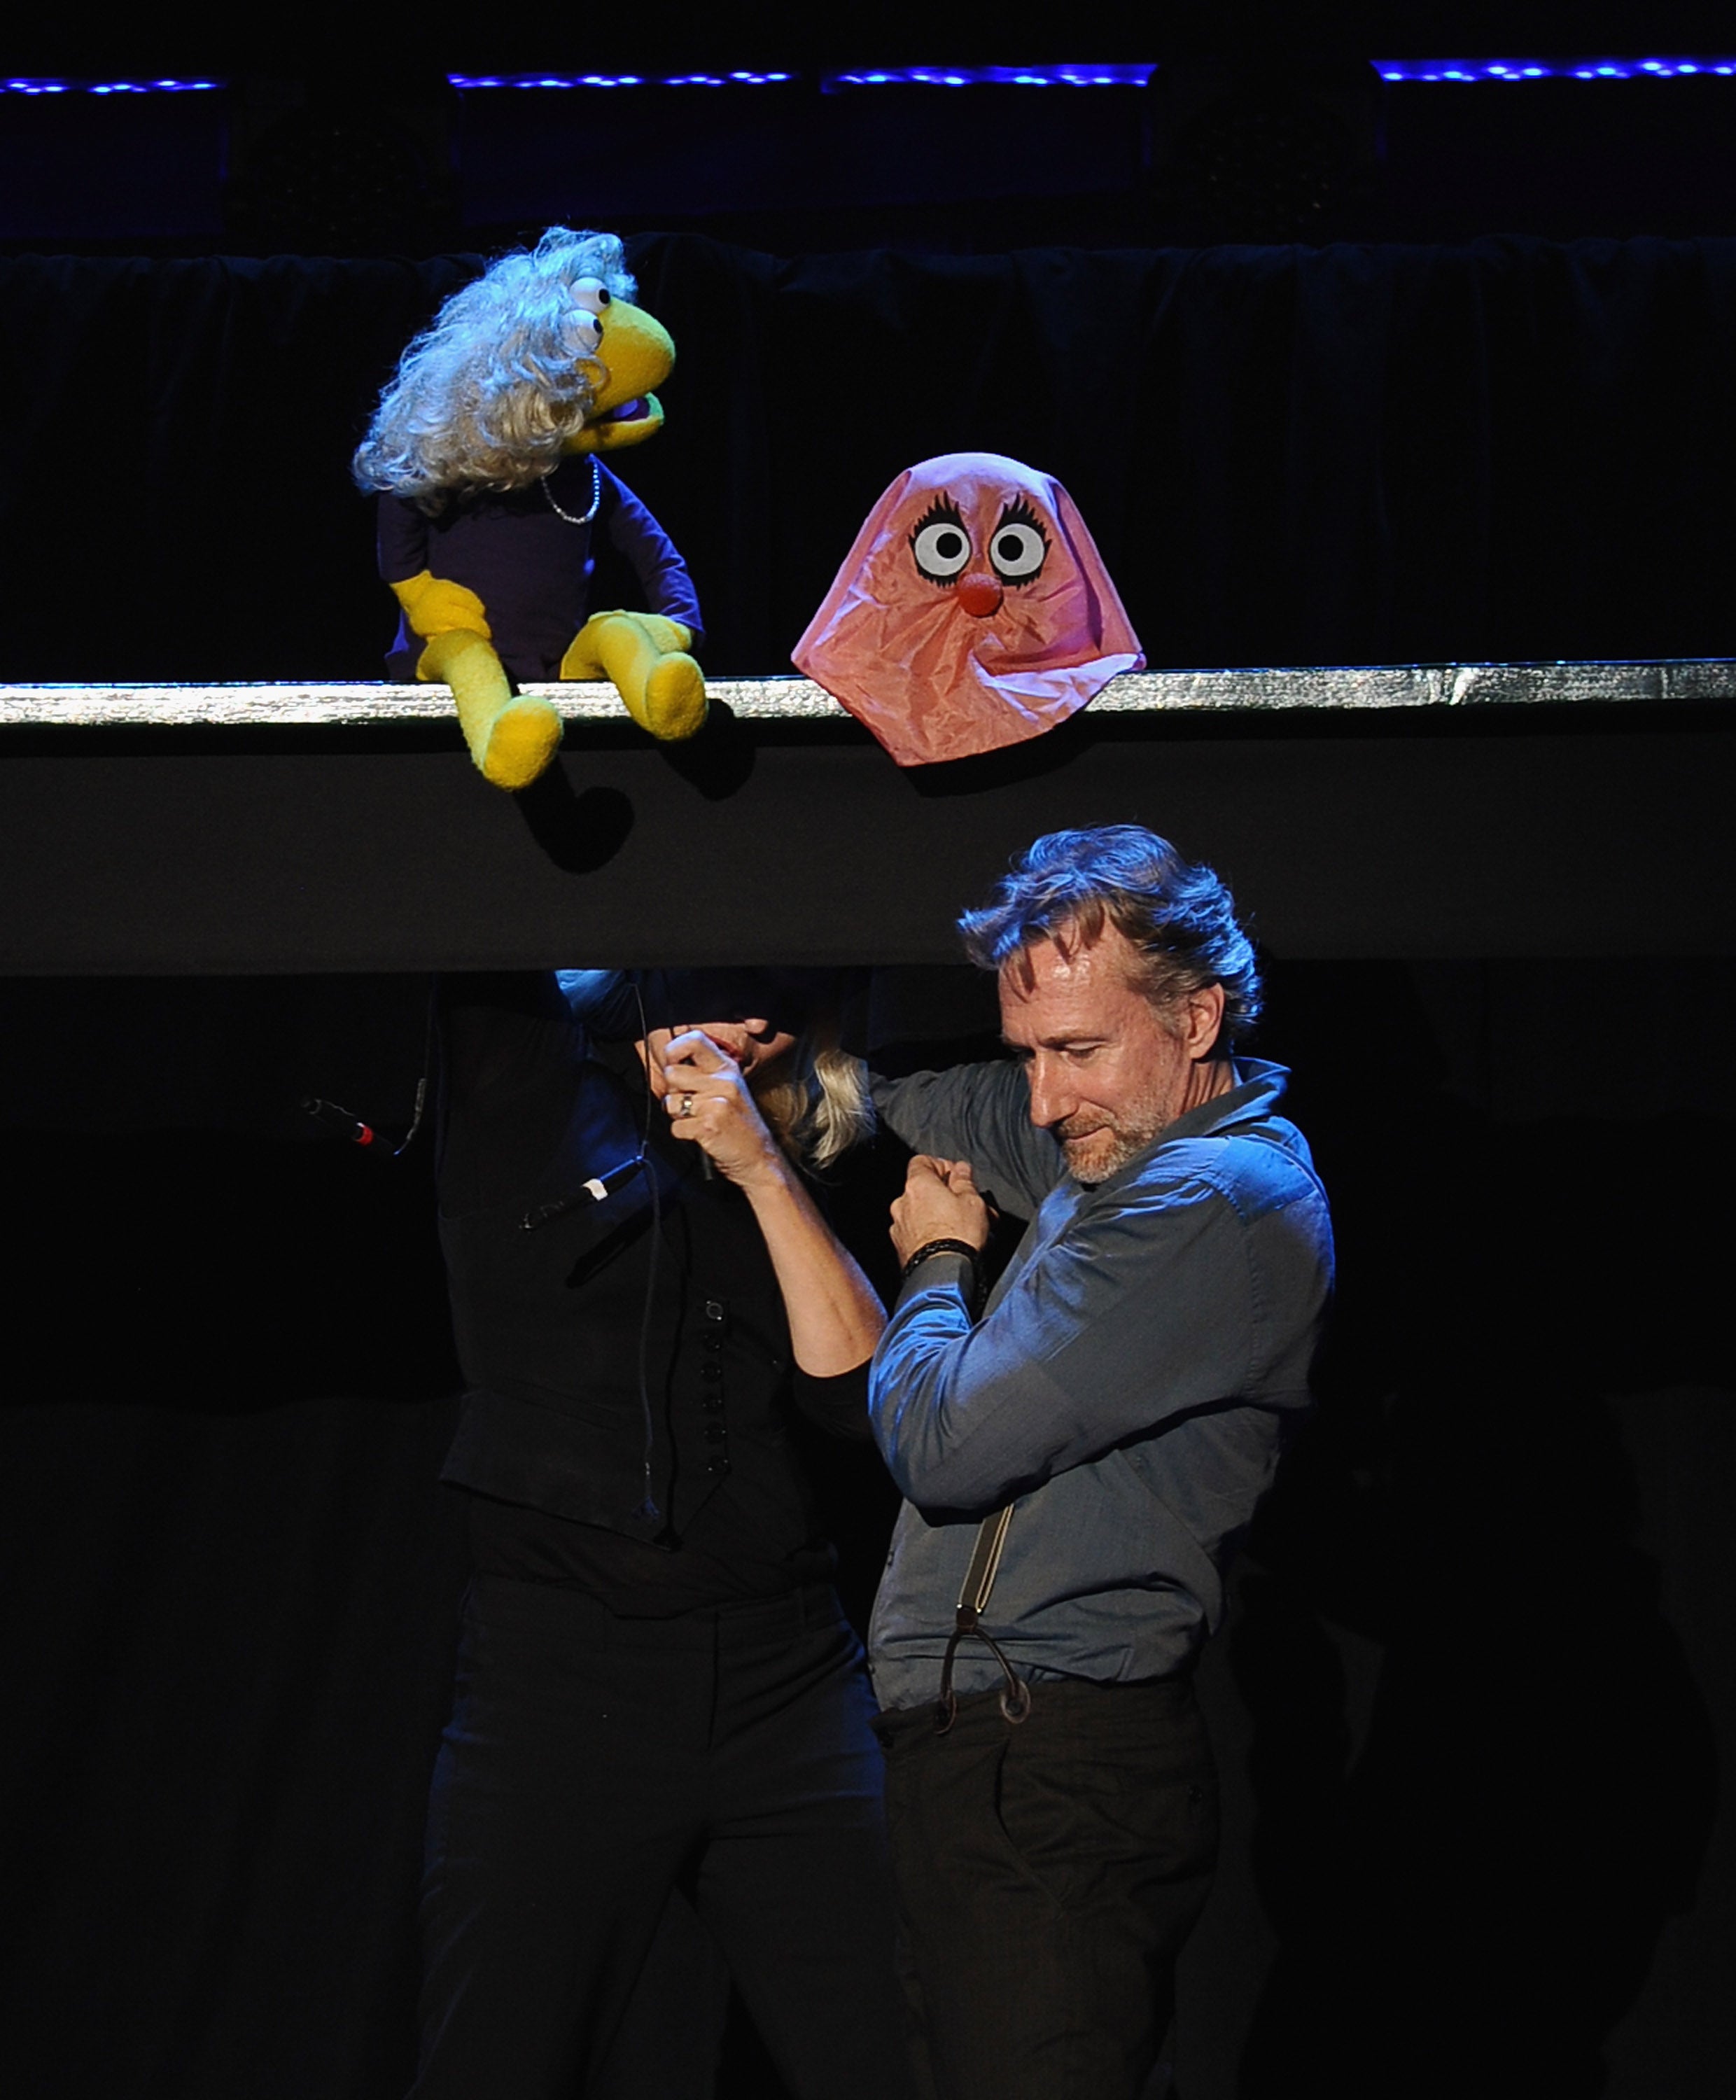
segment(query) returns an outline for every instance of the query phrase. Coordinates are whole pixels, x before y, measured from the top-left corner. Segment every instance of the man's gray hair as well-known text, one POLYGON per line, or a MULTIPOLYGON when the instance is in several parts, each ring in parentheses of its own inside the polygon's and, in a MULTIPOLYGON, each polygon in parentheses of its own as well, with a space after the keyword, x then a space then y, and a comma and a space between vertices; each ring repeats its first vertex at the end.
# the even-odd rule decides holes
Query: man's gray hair
POLYGON ((1209 867, 1186 861, 1168 841, 1140 826, 1116 825, 1054 832, 1038 839, 1010 868, 984 907, 964 914, 958 923, 967 954, 979 968, 998 971, 1040 940, 1089 945, 1111 924, 1138 951, 1142 959, 1137 988, 1162 1012, 1193 992, 1219 983, 1226 994, 1221 1039, 1227 1044, 1254 1021, 1261 1008, 1261 989, 1253 946, 1237 920, 1230 892, 1209 867))

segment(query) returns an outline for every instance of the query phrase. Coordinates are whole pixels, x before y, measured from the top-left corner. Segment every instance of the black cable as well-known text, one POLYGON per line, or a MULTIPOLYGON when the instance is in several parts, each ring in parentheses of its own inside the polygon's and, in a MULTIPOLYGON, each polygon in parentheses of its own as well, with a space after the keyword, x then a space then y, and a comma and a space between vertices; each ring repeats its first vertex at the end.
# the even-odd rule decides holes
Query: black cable
POLYGON ((652 1489, 652 1462, 655 1435, 649 1387, 648 1358, 661 1230, 660 1178, 650 1149, 652 1112, 656 1103, 649 1074, 649 1029, 640 980, 636 973, 632 981, 639 1028, 639 1043, 644 1069, 645 1104, 641 1146, 651 1197, 652 1229, 638 1357, 638 1374, 644 1433, 643 1471, 644 1493, 638 1514, 652 1520, 661 1515, 652 1489))
POLYGON ((439 981, 437 977, 431 979, 427 1004, 422 1070, 415 1090, 412 1123, 391 1157, 401 1158, 420 1132, 422 1125, 437 1048, 439 981))

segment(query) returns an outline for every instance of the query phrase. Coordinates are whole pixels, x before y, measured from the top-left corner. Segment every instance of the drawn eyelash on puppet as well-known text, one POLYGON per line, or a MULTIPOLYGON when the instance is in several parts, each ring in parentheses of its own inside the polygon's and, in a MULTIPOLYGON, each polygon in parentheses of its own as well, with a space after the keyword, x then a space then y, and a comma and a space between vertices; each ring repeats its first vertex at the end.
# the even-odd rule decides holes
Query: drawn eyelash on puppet
POLYGON ((950 585, 968 565, 971 552, 970 536, 960 511, 948 497, 940 496, 934 501, 910 534, 909 543, 917 570, 926 580, 942 587, 950 585))
POLYGON ((1040 573, 1049 552, 1049 536, 1040 519, 1027 499, 1022 496, 1006 505, 990 541, 990 560, 1001 583, 1015 589, 1031 584, 1040 573))

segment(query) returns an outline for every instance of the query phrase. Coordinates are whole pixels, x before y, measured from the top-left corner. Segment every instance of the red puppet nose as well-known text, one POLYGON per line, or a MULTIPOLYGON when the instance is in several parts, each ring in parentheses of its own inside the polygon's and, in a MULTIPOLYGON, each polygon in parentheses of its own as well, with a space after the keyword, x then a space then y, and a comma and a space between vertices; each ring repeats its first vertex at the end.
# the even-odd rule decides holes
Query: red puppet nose
POLYGON ((954 587, 956 598, 962 608, 973 616, 987 617, 999 611, 1004 594, 999 584, 992 576, 983 572, 970 572, 961 577, 954 587))

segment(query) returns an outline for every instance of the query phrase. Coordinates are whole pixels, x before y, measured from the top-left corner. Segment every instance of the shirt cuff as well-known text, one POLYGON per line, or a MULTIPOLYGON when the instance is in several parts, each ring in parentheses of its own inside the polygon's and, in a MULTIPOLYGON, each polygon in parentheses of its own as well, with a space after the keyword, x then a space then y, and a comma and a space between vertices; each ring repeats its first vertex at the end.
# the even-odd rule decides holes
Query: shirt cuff
POLYGON ((952 1250, 938 1251, 918 1264, 902 1286, 896 1305, 901 1308, 921 1293, 935 1288, 953 1287, 958 1290, 968 1312, 974 1312, 978 1283, 978 1264, 971 1257, 952 1250))

